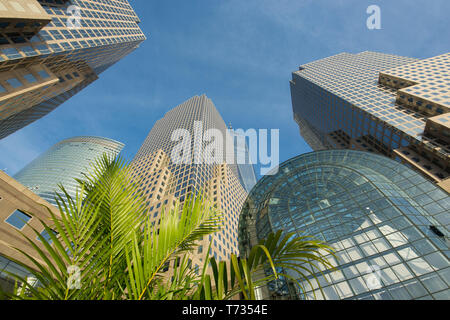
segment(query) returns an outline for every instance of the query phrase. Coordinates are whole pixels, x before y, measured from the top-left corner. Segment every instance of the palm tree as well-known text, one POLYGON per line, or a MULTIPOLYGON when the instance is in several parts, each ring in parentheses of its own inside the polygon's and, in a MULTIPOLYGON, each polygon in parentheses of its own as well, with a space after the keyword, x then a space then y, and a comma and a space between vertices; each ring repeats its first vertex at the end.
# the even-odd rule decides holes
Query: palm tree
POLYGON ((33 267, 10 258, 27 270, 33 277, 25 278, 15 274, 9 274, 20 284, 13 293, 3 293, 10 299, 69 300, 131 299, 136 300, 157 299, 161 300, 176 299, 230 299, 240 293, 244 299, 255 299, 255 289, 282 276, 296 282, 301 289, 303 280, 309 282, 306 275, 311 274, 317 263, 321 263, 327 268, 334 268, 325 258, 325 253, 333 253, 331 247, 319 241, 289 234, 285 235, 280 231, 253 247, 246 258, 232 255, 230 261, 217 261, 209 256, 209 250, 199 275, 191 267, 189 257, 202 237, 219 231, 223 223, 222 216, 203 195, 189 197, 182 206, 167 207, 163 209, 159 226, 151 223, 139 182, 132 178, 131 169, 121 158, 113 159, 103 156, 93 166, 92 172, 85 174, 85 179, 78 181, 80 188, 75 197, 71 197, 62 186, 56 200, 60 215, 56 215, 48 208, 52 226, 40 221, 49 236, 47 240, 38 230, 33 229, 45 248, 47 253, 31 239, 18 231, 35 250, 39 261, 20 249, 16 249, 24 255, 33 267), (164 267, 175 258, 180 260, 173 270, 173 277, 169 279, 163 275, 164 267), (285 272, 278 270, 291 270, 300 276, 301 280, 285 272), (267 276, 259 277, 254 276, 263 269, 267 276))

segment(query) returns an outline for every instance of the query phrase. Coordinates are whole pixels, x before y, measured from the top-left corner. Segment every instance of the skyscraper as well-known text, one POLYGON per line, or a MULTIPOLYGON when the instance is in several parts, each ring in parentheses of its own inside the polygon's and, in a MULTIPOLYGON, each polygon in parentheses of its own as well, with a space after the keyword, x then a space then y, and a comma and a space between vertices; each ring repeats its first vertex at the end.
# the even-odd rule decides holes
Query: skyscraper
MULTIPOLYGON (((344 299, 385 300, 433 299, 446 300, 450 299, 449 225, 450 198, 447 193, 416 172, 393 160, 374 153, 351 150, 327 150, 301 155, 282 163, 277 174, 263 177, 249 195, 242 211, 239 227, 239 239, 242 254, 273 231, 293 232, 298 236, 311 236, 327 243, 334 248, 336 259, 328 253, 327 258, 337 270, 326 269, 318 263, 314 269, 307 262, 304 266, 319 278, 323 294, 308 272, 310 285, 303 276, 293 273, 289 274, 303 283, 307 298, 314 299, 314 291, 317 299, 338 300, 344 299)), ((271 293, 287 295, 292 292, 287 284, 282 281, 270 283, 265 298, 270 298, 271 293)), ((299 286, 290 298, 304 298, 299 286)))
POLYGON ((422 60, 374 52, 365 52, 357 54, 343 53, 303 65, 293 74, 290 84, 294 117, 306 142, 315 150, 334 149, 354 149, 380 153, 397 160, 416 170, 449 192, 450 188, 450 53, 422 60))
POLYGON ((235 162, 237 166, 238 173, 238 177, 242 185, 248 194, 255 185, 257 181, 256 176, 255 169, 252 163, 251 164, 250 154, 246 140, 246 136, 230 128, 229 132, 234 142, 234 148, 235 162), (242 159, 239 158, 242 157, 242 159))
POLYGON ((138 25, 139 19, 126 0, 76 0, 72 1, 28 0, 17 0, 0 2, 0 139, 5 137, 44 116, 81 90, 97 79, 102 72, 137 48, 145 38, 138 25))
MULTIPOLYGON (((196 194, 203 191, 209 196, 214 205, 223 213, 224 223, 222 230, 214 235, 211 251, 211 255, 221 260, 229 259, 231 253, 238 253, 237 230, 239 212, 247 194, 239 181, 236 165, 225 163, 226 149, 218 161, 214 163, 209 162, 208 156, 200 157, 202 152, 198 150, 197 142, 201 145, 200 149, 205 148, 205 143, 208 139, 204 138, 209 130, 214 129, 221 133, 224 138, 227 134, 227 128, 225 123, 211 100, 206 95, 193 97, 166 113, 164 117, 156 122, 134 159, 132 165, 135 176, 140 178, 143 192, 148 202, 151 219, 157 224, 160 218, 161 208, 167 206, 172 206, 178 202, 183 202, 188 194, 196 194), (192 150, 186 157, 183 163, 174 160, 173 155, 181 145, 176 132, 183 132, 193 139, 182 141, 182 145, 192 150), (195 139, 195 135, 201 135, 200 141, 195 139)), ((201 264, 212 236, 201 241, 199 249, 192 257, 192 266, 197 269, 201 264)), ((218 140, 209 142, 217 144, 218 140)))
POLYGON ((29 164, 14 176, 16 180, 47 201, 52 204, 56 204, 55 197, 55 192, 60 191, 59 184, 63 185, 71 197, 75 197, 78 184, 74 179, 83 178, 83 173, 87 172, 95 161, 104 154, 110 157, 116 157, 125 146, 121 143, 110 139, 98 137, 74 137, 58 143, 29 164))

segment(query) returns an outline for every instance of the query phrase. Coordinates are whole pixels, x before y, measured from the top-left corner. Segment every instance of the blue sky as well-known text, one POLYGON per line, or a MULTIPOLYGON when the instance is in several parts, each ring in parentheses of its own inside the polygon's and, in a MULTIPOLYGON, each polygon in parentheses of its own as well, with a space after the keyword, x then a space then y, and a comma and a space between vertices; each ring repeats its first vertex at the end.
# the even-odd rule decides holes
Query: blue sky
POLYGON ((42 119, 0 141, 0 168, 12 175, 54 144, 66 138, 82 135, 102 136, 118 140, 126 144, 122 155, 130 161, 155 123, 168 110, 195 95, 205 94, 212 99, 227 124, 231 122, 234 128, 255 128, 280 129, 280 160, 285 161, 292 157, 310 150, 299 135, 299 130, 292 116, 289 82, 292 73, 302 64, 343 52, 356 53, 369 50, 419 58, 426 58, 450 51, 448 16, 450 0, 382 0, 163 0, 134 0, 129 2, 142 20, 141 27, 148 38, 139 49, 100 75, 100 79, 42 119), (366 8, 374 3, 381 8, 382 30, 368 30, 366 8))

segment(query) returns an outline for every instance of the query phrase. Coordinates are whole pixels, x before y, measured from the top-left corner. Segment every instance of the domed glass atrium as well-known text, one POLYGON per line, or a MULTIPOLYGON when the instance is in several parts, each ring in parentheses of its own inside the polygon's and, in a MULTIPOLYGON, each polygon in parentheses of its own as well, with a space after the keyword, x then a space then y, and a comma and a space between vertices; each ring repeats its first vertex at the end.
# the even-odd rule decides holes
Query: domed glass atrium
MULTIPOLYGON (((313 291, 318 299, 403 299, 450 299, 450 274, 448 229, 450 221, 450 198, 447 193, 404 165, 385 157, 370 153, 347 150, 332 150, 311 153, 296 157, 282 164, 275 175, 265 177, 253 188, 243 208, 240 219, 240 248, 243 253, 252 245, 273 231, 297 232, 299 236, 310 235, 326 242, 335 248, 338 261, 330 255, 326 256, 338 269, 334 271, 322 269, 324 275, 315 270, 323 289, 323 295, 314 280, 311 288, 305 280, 306 298, 314 299, 313 291)), ((273 283, 269 286, 270 298, 279 295, 291 298, 305 298, 294 285, 294 295, 290 294, 286 284, 273 283)))

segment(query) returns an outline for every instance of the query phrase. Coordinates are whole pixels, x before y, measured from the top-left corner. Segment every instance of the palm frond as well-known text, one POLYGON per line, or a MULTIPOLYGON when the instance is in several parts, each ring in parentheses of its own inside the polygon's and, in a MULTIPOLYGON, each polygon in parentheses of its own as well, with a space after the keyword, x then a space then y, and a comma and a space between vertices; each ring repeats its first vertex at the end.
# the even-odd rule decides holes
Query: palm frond
POLYGON ((153 282, 165 264, 174 257, 188 252, 194 247, 196 242, 203 237, 219 230, 221 226, 222 218, 221 214, 212 208, 211 204, 202 194, 196 197, 190 195, 181 209, 178 204, 172 209, 163 208, 161 214, 160 226, 152 225, 148 219, 147 224, 143 230, 144 234, 142 241, 138 241, 138 237, 135 235, 132 248, 126 250, 128 279, 127 284, 129 288, 128 292, 131 299, 139 300, 151 298, 152 294, 153 282))
POLYGON ((283 236, 283 231, 269 234, 267 238, 251 248, 247 258, 231 255, 230 261, 217 263, 216 259, 207 257, 207 261, 210 266, 210 272, 212 276, 201 277, 200 284, 192 299, 229 299, 240 293, 245 300, 256 300, 256 289, 269 283, 281 277, 293 281, 299 288, 301 292, 305 291, 303 282, 311 283, 310 278, 313 278, 320 284, 314 274, 322 271, 317 267, 316 262, 320 263, 327 268, 333 269, 332 265, 323 257, 322 251, 333 254, 332 248, 324 243, 314 240, 310 237, 296 237, 294 233, 289 233, 283 236))
POLYGON ((281 278, 294 282, 306 298, 306 283, 312 288, 312 281, 316 281, 321 291, 321 284, 315 275, 319 272, 323 274, 320 267, 330 270, 335 269, 326 258, 328 254, 335 256, 331 247, 310 237, 300 237, 293 233, 285 234, 281 231, 273 233, 253 247, 245 257, 231 256, 230 261, 218 261, 210 255, 211 241, 199 276, 192 268, 189 258, 198 245, 199 240, 220 230, 223 224, 222 215, 211 204, 202 192, 199 196, 189 196, 181 207, 178 203, 173 207, 163 207, 159 224, 152 223, 140 186, 140 181, 133 177, 130 167, 121 159, 112 159, 104 156, 95 162, 91 170, 84 175, 84 179, 78 180, 79 188, 74 198, 61 185, 61 191, 56 194, 57 214, 47 208, 51 224, 39 220, 49 237, 45 237, 35 228, 28 226, 33 233, 33 238, 17 231, 33 250, 33 254, 20 249, 15 249, 28 260, 28 264, 9 258, 25 268, 32 277, 38 281, 37 287, 20 275, 10 274, 17 282, 15 292, 6 296, 11 299, 87 300, 110 299, 158 299, 162 300, 181 299, 213 299, 226 300, 240 294, 244 299, 255 300, 257 288, 281 278), (69 287, 69 280, 76 268, 80 287, 69 287), (180 259, 168 273, 164 273, 164 267, 176 259, 180 259))

